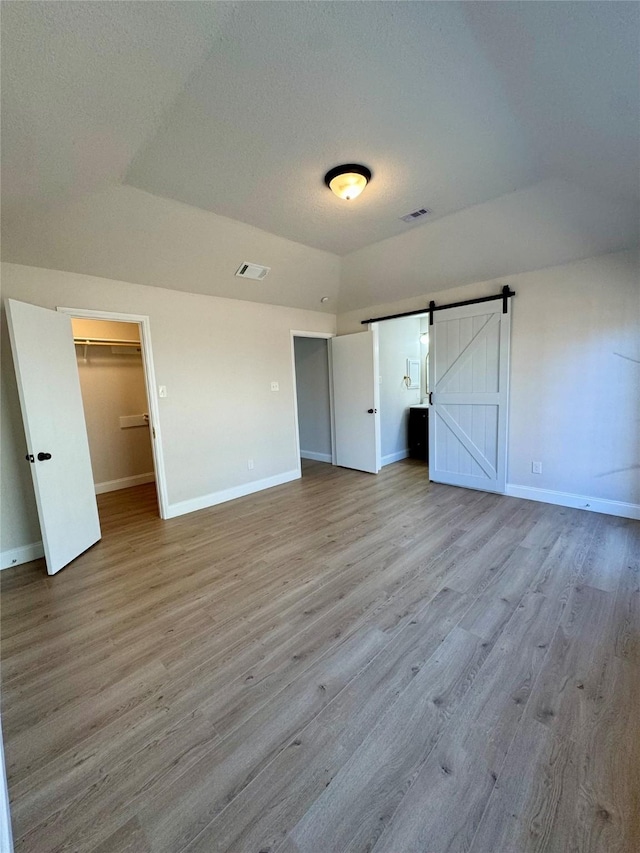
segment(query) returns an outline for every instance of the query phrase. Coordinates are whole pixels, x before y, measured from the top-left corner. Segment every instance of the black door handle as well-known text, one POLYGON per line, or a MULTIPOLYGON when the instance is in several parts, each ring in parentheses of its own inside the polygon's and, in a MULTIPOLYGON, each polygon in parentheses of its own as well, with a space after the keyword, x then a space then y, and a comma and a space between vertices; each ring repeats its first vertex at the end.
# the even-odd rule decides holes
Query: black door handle
POLYGON ((369 414, 377 413, 377 409, 371 408, 367 410, 369 414))
POLYGON ((26 460, 32 463, 35 461, 33 454, 27 454, 25 457, 26 460))
POLYGON ((37 459, 40 461, 44 461, 48 460, 52 458, 50 453, 41 452, 37 454, 37 459))

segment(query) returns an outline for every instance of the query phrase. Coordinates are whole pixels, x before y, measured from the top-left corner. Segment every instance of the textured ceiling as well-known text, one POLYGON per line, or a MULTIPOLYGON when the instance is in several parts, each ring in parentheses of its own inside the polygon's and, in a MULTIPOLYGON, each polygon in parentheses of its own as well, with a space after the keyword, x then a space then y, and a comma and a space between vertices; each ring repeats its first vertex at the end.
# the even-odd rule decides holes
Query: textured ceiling
POLYGON ((445 3, 302 3, 244 4, 226 22, 217 44, 191 78, 166 115, 163 126, 135 160, 125 179, 134 186, 223 214, 315 247, 342 254, 408 230, 399 217, 419 207, 429 207, 437 218, 561 173, 617 195, 638 190, 637 64, 637 35, 600 6, 576 10, 575 4, 445 3), (354 211, 327 192, 321 181, 326 169, 343 162, 362 162, 374 170, 374 180, 354 211))
POLYGON ((218 212, 315 247, 343 254, 408 229, 401 216, 425 205, 441 216, 529 184, 537 178, 536 162, 502 91, 499 78, 474 39, 462 6, 439 3, 299 3, 240 6, 219 44, 195 72, 166 115, 163 127, 140 153, 127 173, 126 181, 145 190, 218 212), (344 162, 362 162, 374 172, 369 189, 352 205, 336 198, 322 184, 327 169, 344 162))
MULTIPOLYGON (((625 247, 636 241, 639 191, 638 3, 403 2, 114 2, 3 3, 2 70, 3 251, 6 259, 170 286, 160 272, 152 282, 140 271, 151 267, 144 245, 128 245, 118 258, 118 207, 133 212, 142 231, 152 219, 150 196, 159 196, 208 213, 243 222, 282 238, 344 256, 395 236, 421 231, 426 246, 420 288, 429 287, 430 257, 442 282, 460 283, 460 267, 471 280, 532 269, 532 246, 569 224, 570 238, 559 250, 542 252, 546 264, 625 247), (353 204, 337 200, 322 184, 325 171, 338 163, 356 161, 371 167, 373 182, 353 204), (449 247, 462 232, 468 244, 488 240, 495 263, 483 259, 477 270, 465 244, 443 271, 440 234, 449 247), (100 256, 77 220, 105 227, 111 236, 100 256), (512 233, 496 214, 509 198, 510 222, 522 221, 534 234, 512 233), (426 221, 406 225, 398 218, 421 206, 434 211, 426 221), (109 222, 101 222, 101 193, 109 202, 109 222), (585 216, 579 212, 587 197, 596 210, 585 216)), ((173 260, 185 270, 181 286, 199 292, 238 294, 212 281, 191 258, 181 258, 187 232, 179 233, 183 215, 175 218, 173 260)), ((315 289, 311 300, 290 291, 262 299, 317 307, 315 289)), ((400 280, 395 296, 412 296, 407 286, 400 280)), ((247 259, 270 264, 265 256, 247 259)))

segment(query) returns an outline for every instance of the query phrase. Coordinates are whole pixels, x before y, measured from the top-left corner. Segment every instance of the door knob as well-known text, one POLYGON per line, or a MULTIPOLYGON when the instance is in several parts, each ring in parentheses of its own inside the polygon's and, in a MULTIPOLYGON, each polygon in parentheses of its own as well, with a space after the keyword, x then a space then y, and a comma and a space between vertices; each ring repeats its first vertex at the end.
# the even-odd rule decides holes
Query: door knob
POLYGON ((371 408, 367 410, 369 414, 377 413, 377 409, 373 408, 371 408))
POLYGON ((40 461, 45 461, 51 459, 51 453, 39 452, 37 455, 37 459, 40 461))
POLYGON ((27 454, 25 457, 27 461, 31 462, 32 463, 35 461, 34 456, 33 454, 27 454))

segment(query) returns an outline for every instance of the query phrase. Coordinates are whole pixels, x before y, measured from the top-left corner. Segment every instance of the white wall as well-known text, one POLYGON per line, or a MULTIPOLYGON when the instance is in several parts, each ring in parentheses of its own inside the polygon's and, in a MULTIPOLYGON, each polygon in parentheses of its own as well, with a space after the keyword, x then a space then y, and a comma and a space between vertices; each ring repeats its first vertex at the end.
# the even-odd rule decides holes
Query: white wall
MULTIPOLYGON (((132 346, 115 353, 107 346, 86 347, 77 344, 76 353, 94 480, 98 492, 152 480, 154 468, 149 425, 121 428, 120 415, 140 415, 149 411, 141 352, 132 346)), ((74 336, 111 338, 119 340, 139 340, 139 329, 137 325, 105 321, 92 321, 72 319, 74 336)))
POLYGON ((339 334, 357 330, 363 318, 426 307, 431 298, 439 304, 496 293, 507 282, 517 293, 513 301, 508 483, 511 494, 577 506, 638 517, 640 509, 640 286, 638 253, 619 252, 533 272, 423 295, 403 302, 371 306, 338 316, 339 334), (543 474, 532 474, 531 462, 542 461, 543 474))
POLYGON ((328 345, 326 339, 294 337, 294 346, 298 416, 301 458, 314 459, 318 461, 331 462, 331 427, 329 385, 328 345))
MULTIPOLYGON (((2 295, 51 308, 61 306, 149 315, 157 383, 167 387, 168 396, 158 400, 170 511, 175 514, 296 477, 297 467, 290 329, 334 333, 335 316, 315 312, 180 292, 40 268, 2 264, 2 295), (270 381, 279 381, 280 392, 270 392, 270 381), (254 470, 247 470, 247 458, 254 458, 254 470)), ((3 311, 2 360, 2 503, 0 517, 1 550, 17 549, 40 539, 28 466, 23 463, 25 444, 3 311)))
POLYGON ((127 282, 132 281, 156 287, 278 305, 290 305, 303 309, 316 308, 323 313, 336 314, 341 259, 333 254, 306 246, 211 212, 154 195, 124 184, 118 184, 94 193, 83 194, 41 210, 37 219, 25 221, 22 216, 2 216, 3 259, 14 263, 79 273, 127 282), (244 260, 272 267, 268 277, 260 282, 235 277, 235 272, 244 260), (319 303, 323 296, 329 297, 326 304, 319 303))
POLYGON ((385 302, 392 292, 409 295, 440 291, 495 278, 566 263, 636 246, 638 242, 638 207, 632 202, 623 202, 560 179, 548 179, 424 223, 415 223, 403 233, 355 251, 343 258, 338 314, 350 311, 357 306, 385 302))
POLYGON ((386 465, 408 456, 408 418, 409 406, 420 402, 420 389, 409 389, 403 379, 406 373, 406 358, 420 359, 420 319, 416 317, 388 321, 378 324, 379 348, 381 456, 382 465, 386 465))

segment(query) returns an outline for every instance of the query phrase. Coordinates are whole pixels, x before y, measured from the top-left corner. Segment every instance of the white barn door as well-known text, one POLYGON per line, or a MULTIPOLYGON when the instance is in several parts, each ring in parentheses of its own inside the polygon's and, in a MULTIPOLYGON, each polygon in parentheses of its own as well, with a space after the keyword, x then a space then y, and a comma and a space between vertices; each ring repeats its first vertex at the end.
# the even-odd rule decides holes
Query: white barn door
POLYGON ((54 574, 97 541, 101 536, 83 407, 70 317, 38 306, 7 299, 5 304, 28 452, 27 457, 32 476, 48 574, 54 574))
POLYGON ((501 493, 506 492, 507 430, 510 335, 510 300, 507 300, 507 313, 503 313, 502 300, 435 311, 430 331, 430 388, 432 392, 429 419, 429 477, 436 482, 501 493))

